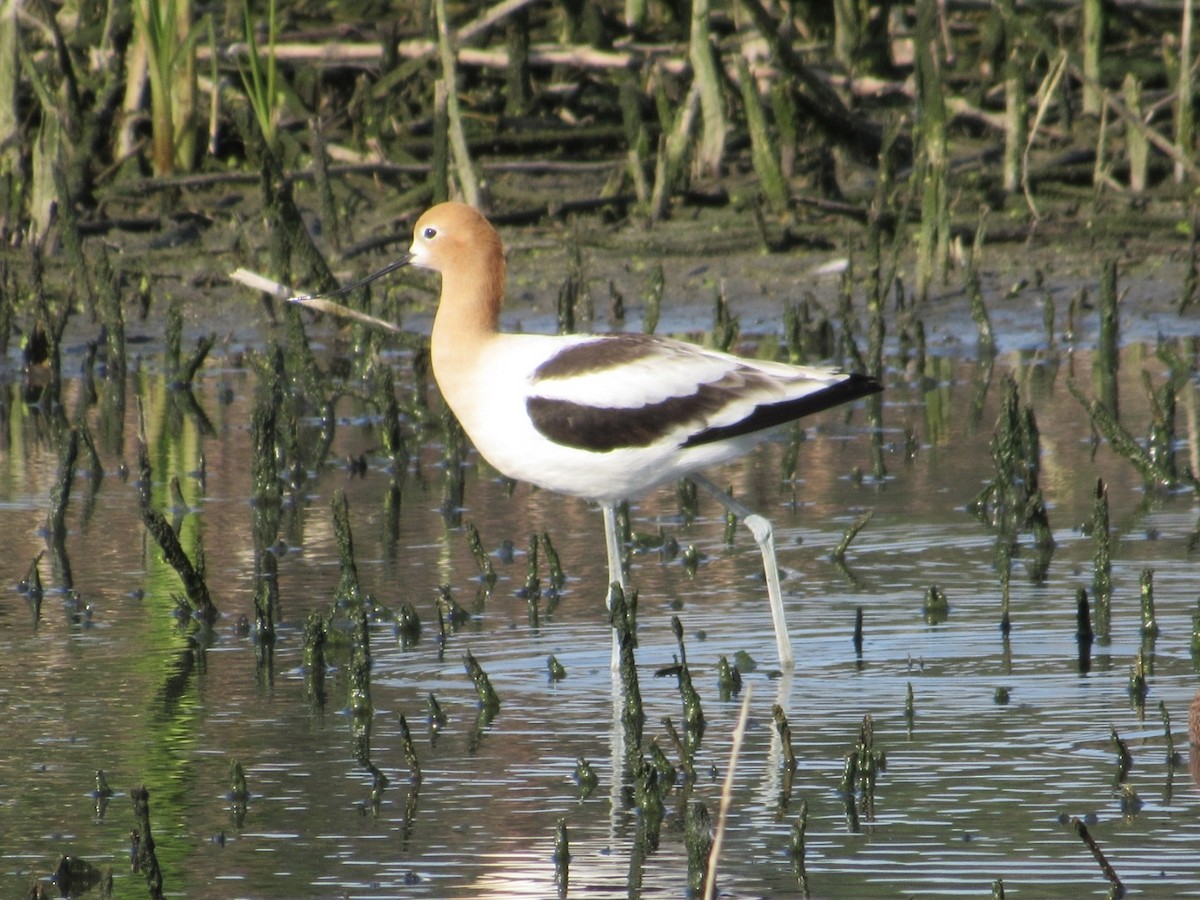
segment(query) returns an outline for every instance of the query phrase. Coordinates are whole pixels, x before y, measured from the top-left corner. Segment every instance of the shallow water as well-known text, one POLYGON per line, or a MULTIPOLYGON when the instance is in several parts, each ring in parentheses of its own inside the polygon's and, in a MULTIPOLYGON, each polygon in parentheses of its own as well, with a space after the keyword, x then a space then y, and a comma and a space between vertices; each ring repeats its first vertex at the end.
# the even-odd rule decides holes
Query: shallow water
MULTIPOLYGON (((741 698, 719 700, 716 661, 744 650, 760 667, 744 677, 751 704, 718 881, 730 897, 798 895, 802 891, 786 848, 802 800, 807 803, 806 883, 813 896, 990 895, 996 878, 1019 897, 1104 896, 1110 886, 1068 820, 1083 817, 1127 889, 1152 897, 1200 895, 1200 792, 1188 767, 1187 710, 1198 680, 1191 644, 1198 508, 1190 492, 1148 499, 1132 466, 1093 442, 1085 413, 1064 385, 1072 374, 1090 394, 1092 358, 1065 345, 1056 354, 1004 353, 993 367, 931 357, 932 384, 914 387, 893 371, 883 405, 881 480, 872 476, 871 433, 861 405, 807 421, 795 478, 780 478, 789 434, 711 476, 775 522, 796 671, 779 677, 757 550, 743 528, 727 544, 723 511, 702 496, 699 517, 685 523, 670 488, 641 499, 630 510, 635 531, 670 534, 705 557, 695 574, 652 550, 635 556, 631 579, 640 592, 638 661, 649 739, 679 762, 661 720, 683 718, 674 677, 653 677, 678 654, 669 618, 678 614, 708 726, 696 757, 696 785, 670 792, 658 847, 643 855, 628 774, 622 772, 603 598, 605 573, 601 514, 584 502, 506 483, 470 455, 463 517, 477 525, 500 576, 484 596, 463 530, 444 524, 440 446, 423 442, 396 501, 369 410, 348 398, 337 404, 333 459, 369 458, 365 476, 338 462, 316 472, 284 514, 278 551, 281 629, 272 659, 264 663, 236 620, 253 614, 251 417, 258 381, 239 347, 226 344, 200 373, 193 396, 213 428, 207 436, 149 353, 129 380, 129 412, 115 431, 77 378, 67 384, 66 409, 87 406, 106 472, 93 496, 86 470, 74 482, 64 560, 47 553, 39 567, 47 592, 39 617, 14 589, 0 604, 0 896, 20 896, 65 853, 114 870, 119 896, 141 896, 143 877, 129 873, 130 789, 145 784, 168 895, 195 897, 553 897, 555 823, 564 819, 570 838, 569 896, 685 895, 688 863, 679 824, 684 803, 701 799, 715 817, 741 698), (301 626, 310 610, 328 608, 340 575, 329 502, 338 488, 348 494, 359 580, 383 608, 412 602, 426 626, 417 647, 403 651, 383 617, 372 628, 370 757, 391 782, 373 796, 372 774, 357 762, 343 657, 333 654, 321 697, 302 666, 301 626), (1010 636, 1003 637, 994 534, 964 509, 993 470, 988 445, 999 409, 1000 375, 1011 372, 1036 412, 1042 440, 1042 479, 1057 546, 1043 581, 1029 579, 1034 547, 1026 535, 1012 567, 1010 636), (143 402, 157 505, 171 515, 165 481, 178 475, 188 508, 177 512, 186 548, 202 535, 208 581, 223 615, 208 651, 191 650, 172 611, 180 586, 141 526, 133 477, 120 477, 136 443, 135 395, 143 402), (1089 672, 1079 672, 1075 588, 1091 588, 1092 539, 1083 533, 1098 476, 1108 482, 1115 550, 1111 640, 1093 646, 1089 672), (867 714, 887 764, 878 777, 873 814, 849 818, 839 779, 867 714), (569 579, 554 609, 521 598, 530 534, 549 531, 569 579), (503 703, 485 726, 461 660, 468 649, 481 661, 503 703), (475 615, 438 650, 435 599, 442 583, 475 615), (782 798, 782 750, 770 712, 776 702, 786 710, 798 764, 790 797, 782 798), (1159 638, 1146 644, 1140 632, 1139 574, 1153 568, 1159 638), (1128 743, 1139 808, 1123 807, 1112 728, 1128 743), (828 558, 846 527, 865 511, 875 512, 839 569, 828 558), (243 764, 252 795, 240 821, 227 795, 231 762, 243 764), (1143 711, 1130 702, 1129 667, 1142 649, 1151 673, 1143 711), (424 779, 414 791, 402 750, 399 715, 412 727, 424 779), (947 593, 951 612, 942 624, 926 623, 922 597, 934 583, 947 593), (579 757, 595 766, 601 786, 584 800, 572 777, 579 757), (450 720, 434 741, 426 724, 426 701, 432 691, 450 720), (1159 703, 1168 711, 1181 766, 1169 766, 1159 703), (90 794, 99 768, 118 792, 104 807, 90 794), (553 652, 568 670, 564 681, 550 682, 545 659, 553 652), (865 622, 861 657, 850 640, 857 609, 865 622)), ((6 384, 0 478, 0 582, 15 587, 47 544, 44 533, 58 462, 45 428, 15 382, 6 384)), ((1151 347, 1126 347, 1120 377, 1122 421, 1138 436, 1149 430, 1141 370, 1163 379, 1151 347)), ((1179 393, 1180 431, 1195 433, 1195 380, 1179 393)), ((398 381, 410 377, 410 354, 394 353, 398 381)), ((315 441, 319 422, 300 426, 315 441)))

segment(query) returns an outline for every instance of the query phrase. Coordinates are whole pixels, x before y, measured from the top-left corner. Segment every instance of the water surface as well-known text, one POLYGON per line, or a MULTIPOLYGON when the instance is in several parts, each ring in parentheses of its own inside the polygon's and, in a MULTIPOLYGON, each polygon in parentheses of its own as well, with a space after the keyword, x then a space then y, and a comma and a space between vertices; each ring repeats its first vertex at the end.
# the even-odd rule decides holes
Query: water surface
MULTIPOLYGON (((410 423, 415 460, 399 479, 382 454, 374 410, 346 396, 334 407, 331 460, 288 497, 277 546, 281 630, 272 656, 262 653, 237 622, 253 615, 252 413, 262 382, 236 342, 217 349, 193 386, 199 417, 148 351, 129 378, 127 413, 113 424, 111 398, 92 399, 88 380, 69 378, 63 406, 86 413, 105 467, 98 489, 84 462, 73 486, 64 556, 48 553, 45 529, 59 459, 43 415, 25 402, 18 377, 4 384, 0 500, 0 650, 0 894, 18 897, 65 853, 113 870, 120 896, 141 896, 141 875, 129 874, 130 789, 146 784, 168 895, 194 897, 553 897, 555 823, 565 820, 570 842, 569 896, 685 895, 688 864, 680 827, 684 803, 702 800, 715 817, 741 698, 719 699, 716 661, 743 651, 759 664, 744 677, 752 699, 718 883, 726 897, 797 896, 802 888, 786 848, 802 800, 807 803, 806 883, 813 896, 990 896, 996 878, 1017 897, 1105 896, 1109 885, 1069 822, 1084 818, 1126 887, 1147 897, 1200 895, 1200 792, 1188 767, 1187 710, 1198 680, 1190 645, 1196 598, 1197 504, 1188 491, 1149 497, 1131 466, 1094 441, 1084 411, 1065 388, 1069 376, 1091 393, 1092 355, 1064 344, 1053 355, 1007 348, 992 366, 937 355, 918 385, 891 371, 879 430, 870 427, 862 404, 806 422, 798 448, 788 431, 744 460, 709 474, 774 521, 797 666, 780 676, 756 547, 742 528, 727 543, 723 511, 706 497, 690 523, 667 487, 631 505, 635 531, 667 534, 704 555, 696 573, 653 549, 635 556, 631 579, 640 592, 638 659, 647 735, 678 763, 662 718, 683 719, 675 678, 653 676, 678 657, 669 617, 679 615, 708 727, 696 757, 697 782, 670 792, 658 846, 645 853, 626 773, 612 761, 620 744, 603 601, 605 566, 600 512, 585 502, 506 482, 470 453, 462 517, 476 525, 500 575, 484 593, 462 527, 446 525, 441 438, 410 423), (384 613, 372 625, 370 758, 390 781, 382 790, 357 758, 343 657, 334 651, 322 692, 302 666, 302 625, 309 611, 328 609, 340 574, 329 505, 336 490, 347 492, 360 583, 383 611, 411 602, 426 625, 417 647, 402 650, 384 613), (965 510, 993 470, 989 447, 1006 373, 1035 410, 1041 433, 1043 485, 1057 547, 1041 579, 1028 535, 1012 565, 1010 635, 1003 635, 995 534, 965 510), (173 612, 181 586, 140 523, 133 463, 141 398, 158 507, 179 517, 180 538, 191 553, 201 538, 208 581, 222 614, 212 647, 196 650, 173 612), (1075 589, 1092 587, 1092 538, 1086 534, 1097 477, 1108 483, 1115 548, 1111 638, 1093 645, 1088 672, 1080 672, 1075 589), (838 784, 866 715, 886 756, 870 815, 850 816, 838 784), (521 597, 531 534, 549 532, 569 579, 556 604, 521 597), (503 703, 485 726, 462 661, 468 649, 482 662, 503 703), (443 583, 474 616, 438 649, 435 600, 443 583), (770 712, 776 702, 787 712, 798 764, 789 797, 783 795, 782 749, 770 712), (1158 639, 1141 635, 1139 576, 1153 568, 1158 639), (38 554, 46 595, 38 616, 16 587, 38 554), (847 526, 866 510, 875 513, 839 568, 828 558, 847 526), (399 716, 412 727, 425 779, 415 791, 402 751, 399 716), (252 795, 241 817, 227 798, 231 762, 243 764, 252 795), (1120 789, 1113 729, 1129 744, 1134 802, 1120 789), (1130 667, 1140 651, 1150 671, 1143 706, 1130 701, 1130 667), (949 617, 931 625, 921 604, 932 584, 948 595, 949 617), (594 765, 601 786, 583 800, 572 774, 580 757, 594 765), (425 720, 431 692, 450 718, 434 740, 425 720), (104 805, 90 795, 99 768, 119 793, 104 805), (1180 766, 1169 765, 1160 702, 1169 714, 1180 766), (165 485, 178 476, 187 508, 173 511, 165 485), (547 679, 550 653, 568 669, 564 681, 547 679), (857 610, 865 622, 861 656, 851 640, 857 610), (366 458, 364 475, 345 462, 366 458)), ((1124 350, 1119 383, 1122 421, 1138 437, 1150 427, 1141 369, 1160 384, 1164 371, 1149 347, 1134 342, 1124 350)), ((1180 459, 1195 453, 1195 379, 1179 392, 1180 459)), ((387 358, 406 397, 413 355, 397 348, 387 358)), ((320 440, 327 424, 318 415, 295 424, 302 441, 320 440)), ((333 340, 327 322, 311 333, 333 340)))

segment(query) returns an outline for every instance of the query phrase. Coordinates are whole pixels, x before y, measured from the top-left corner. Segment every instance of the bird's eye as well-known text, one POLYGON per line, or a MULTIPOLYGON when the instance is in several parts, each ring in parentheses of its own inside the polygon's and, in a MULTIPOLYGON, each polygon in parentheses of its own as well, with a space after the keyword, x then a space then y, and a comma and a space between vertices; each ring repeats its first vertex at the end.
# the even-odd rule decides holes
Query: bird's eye
POLYGON ((437 236, 437 229, 431 226, 428 226, 423 230, 422 235, 426 240, 430 240, 437 236))

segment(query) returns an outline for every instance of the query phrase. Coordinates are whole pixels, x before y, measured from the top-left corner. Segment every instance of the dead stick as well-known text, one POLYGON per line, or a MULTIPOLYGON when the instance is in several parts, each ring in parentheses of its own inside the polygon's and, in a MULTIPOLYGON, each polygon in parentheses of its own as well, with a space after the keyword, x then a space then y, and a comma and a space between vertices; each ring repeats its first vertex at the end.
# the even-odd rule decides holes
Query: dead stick
MULTIPOLYGON (((540 44, 529 48, 529 64, 539 68, 566 66, 597 70, 634 69, 655 61, 669 74, 680 75, 688 69, 689 63, 680 54, 679 48, 643 47, 633 46, 620 51, 605 51, 582 45, 574 46, 540 44)), ((369 67, 377 65, 383 57, 383 49, 377 44, 341 43, 334 45, 293 43, 275 45, 276 61, 294 64, 303 63, 369 67)), ((509 66, 508 50, 460 47, 455 53, 458 64, 480 68, 503 69, 509 66)), ((397 54, 407 59, 419 59, 432 55, 438 47, 431 41, 405 41, 397 45, 397 54)), ((233 59, 249 57, 249 48, 243 43, 233 43, 223 50, 224 56, 233 59)), ((197 51, 198 61, 206 59, 209 51, 201 46, 197 51)))
POLYGON ((708 860, 708 867, 705 883, 705 900, 712 900, 715 896, 715 888, 716 872, 725 833, 729 810, 732 805, 733 784, 741 746, 747 726, 752 690, 751 686, 747 685, 738 721, 732 736, 729 763, 720 799, 716 829, 708 860))
POLYGON ((1116 872, 1107 860, 1102 850, 1091 835, 1085 823, 1076 816, 1072 820, 1072 825, 1079 836, 1092 853, 1100 867, 1103 875, 1117 890, 1122 897, 1125 893, 1125 888, 1116 872))

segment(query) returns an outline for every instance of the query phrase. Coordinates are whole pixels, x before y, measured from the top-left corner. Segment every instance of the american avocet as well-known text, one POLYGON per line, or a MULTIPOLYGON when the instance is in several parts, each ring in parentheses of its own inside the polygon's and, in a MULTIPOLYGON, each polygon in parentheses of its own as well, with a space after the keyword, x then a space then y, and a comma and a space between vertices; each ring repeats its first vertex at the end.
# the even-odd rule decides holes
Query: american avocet
MULTIPOLYGON (((626 587, 617 530, 616 504, 666 482, 687 476, 716 497, 751 529, 762 554, 780 662, 787 667, 792 663, 770 523, 718 489, 697 471, 745 454, 775 426, 882 390, 876 379, 829 369, 745 359, 676 340, 636 333, 592 335, 507 334, 499 331, 506 268, 502 240, 484 216, 468 205, 448 201, 431 208, 417 220, 410 251, 365 282, 408 264, 439 271, 443 283, 431 337, 432 368, 442 395, 481 455, 504 475, 603 505, 610 583, 626 587)), ((299 297, 301 304, 317 298, 299 297)))

